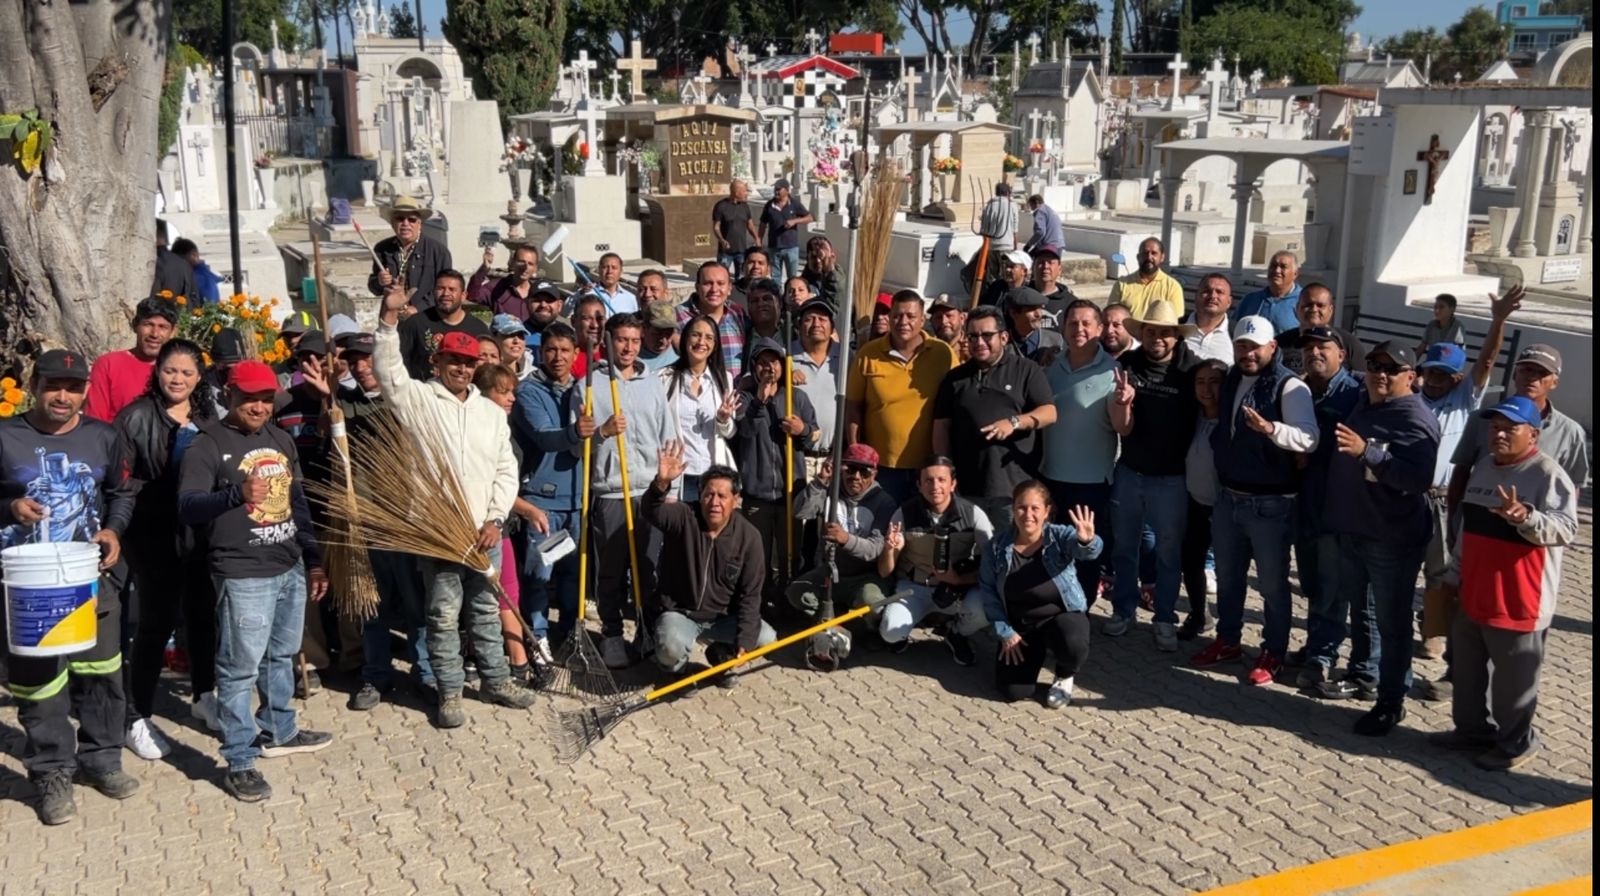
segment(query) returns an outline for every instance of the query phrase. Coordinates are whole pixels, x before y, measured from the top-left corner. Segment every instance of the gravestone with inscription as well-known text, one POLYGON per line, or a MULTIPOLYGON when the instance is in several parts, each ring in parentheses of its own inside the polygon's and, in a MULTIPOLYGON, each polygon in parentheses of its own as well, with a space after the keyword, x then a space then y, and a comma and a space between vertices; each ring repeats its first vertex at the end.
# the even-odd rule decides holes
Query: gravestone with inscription
MULTIPOLYGON (((625 137, 631 144, 652 146, 659 161, 655 193, 640 196, 648 211, 643 237, 645 256, 669 265, 716 257, 716 245, 711 226, 711 209, 726 193, 734 174, 735 127, 753 127, 759 118, 755 110, 712 105, 660 106, 637 104, 613 109, 607 120, 607 137, 625 137)), ((628 175, 636 180, 643 173, 635 170, 628 175)))

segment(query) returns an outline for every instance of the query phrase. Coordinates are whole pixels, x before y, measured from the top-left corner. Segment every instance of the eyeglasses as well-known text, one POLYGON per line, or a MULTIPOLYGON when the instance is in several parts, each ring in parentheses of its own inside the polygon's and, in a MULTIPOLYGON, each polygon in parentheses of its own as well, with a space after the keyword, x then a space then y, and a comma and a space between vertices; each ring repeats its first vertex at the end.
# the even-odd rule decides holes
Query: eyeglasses
POLYGON ((983 341, 986 342, 998 336, 1000 331, 997 330, 993 331, 969 331, 964 336, 969 340, 983 341))
POLYGON ((1392 377, 1411 370, 1411 368, 1392 361, 1385 363, 1369 357, 1366 362, 1366 368, 1369 373, 1386 375, 1392 377))
POLYGON ((403 215, 394 217, 395 223, 419 223, 421 220, 420 216, 410 215, 403 215))
POLYGON ((857 465, 844 465, 844 475, 860 478, 868 478, 875 472, 875 468, 857 465))

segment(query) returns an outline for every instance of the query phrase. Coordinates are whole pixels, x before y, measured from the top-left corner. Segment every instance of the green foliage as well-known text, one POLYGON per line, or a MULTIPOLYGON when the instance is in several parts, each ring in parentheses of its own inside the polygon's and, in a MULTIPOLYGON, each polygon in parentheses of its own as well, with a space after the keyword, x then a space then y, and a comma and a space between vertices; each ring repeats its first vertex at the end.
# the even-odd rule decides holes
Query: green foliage
POLYGON ((444 23, 444 35, 456 47, 473 82, 476 95, 497 100, 502 117, 538 111, 544 107, 554 89, 566 27, 566 0, 451 0, 444 23))
POLYGON ((1110 46, 1109 73, 1120 73, 1123 69, 1123 46, 1125 38, 1125 17, 1123 0, 1111 0, 1113 7, 1113 12, 1111 25, 1110 46))
POLYGON ((389 37, 414 39, 419 36, 418 23, 409 5, 402 3, 391 5, 389 14, 390 24, 389 37))
POLYGON ((186 44, 174 42, 169 45, 160 98, 156 157, 161 159, 176 142, 182 103, 182 96, 186 70, 193 66, 206 64, 206 59, 198 50, 186 44))
MULTIPOLYGON (((191 46, 215 65, 221 65, 228 57, 230 48, 223 31, 222 12, 224 0, 172 0, 173 41, 191 46)), ((290 17, 293 5, 292 0, 225 0, 233 5, 236 41, 252 43, 264 52, 271 50, 271 22, 278 21, 280 46, 288 47, 301 43, 301 30, 290 17)))
POLYGON ((1336 63, 1343 55, 1343 30, 1360 10, 1344 0, 1246 0, 1222 5, 1211 14, 1196 20, 1192 42, 1196 59, 1206 59, 1219 50, 1226 56, 1237 52, 1243 71, 1260 69, 1269 81, 1287 76, 1296 84, 1328 84, 1337 82, 1336 63))
POLYGON ((1097 46, 1098 42, 1096 21, 1097 7, 1088 0, 1008 0, 1005 6, 1004 22, 991 27, 981 55, 987 56, 1008 53, 1016 47, 1025 48, 1029 35, 1038 34, 1042 40, 1041 55, 1048 59, 1051 46, 1058 46, 1064 37, 1070 38, 1075 46, 1082 48, 1097 46))
POLYGON ((1379 42, 1376 46, 1378 52, 1412 60, 1421 70, 1427 57, 1432 56, 1431 79, 1436 82, 1451 82, 1458 73, 1464 81, 1476 80, 1493 62, 1503 57, 1510 45, 1511 28, 1500 24, 1486 8, 1479 6, 1470 9, 1441 36, 1434 28, 1412 29, 1379 42))

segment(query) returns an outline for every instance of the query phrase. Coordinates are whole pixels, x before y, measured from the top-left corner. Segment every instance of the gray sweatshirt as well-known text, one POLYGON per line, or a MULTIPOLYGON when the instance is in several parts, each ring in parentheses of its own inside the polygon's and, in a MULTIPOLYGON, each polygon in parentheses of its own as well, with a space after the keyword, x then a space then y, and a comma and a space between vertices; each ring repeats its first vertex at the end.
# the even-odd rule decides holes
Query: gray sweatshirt
MULTIPOLYGON (((670 419, 665 394, 659 378, 647 370, 642 362, 635 361, 632 379, 617 377, 617 387, 627 425, 624 435, 629 478, 629 497, 641 497, 655 477, 661 446, 674 436, 674 422, 670 419)), ((597 430, 591 463, 593 495, 598 498, 620 499, 623 495, 621 468, 617 439, 601 437, 597 430)), ((593 415, 597 428, 614 415, 608 362, 600 362, 593 372, 593 415)), ((576 413, 582 414, 585 386, 582 381, 570 394, 576 413)))
MULTIPOLYGON (((840 501, 834 521, 840 523, 850 534, 848 541, 837 550, 835 560, 840 576, 877 575, 877 560, 883 549, 885 533, 890 520, 898 508, 892 499, 875 481, 864 493, 852 499, 841 490, 840 501)), ((829 490, 814 480, 796 495, 795 515, 798 520, 819 520, 826 516, 829 490)), ((818 560, 822 560, 827 544, 825 538, 819 549, 818 560)))

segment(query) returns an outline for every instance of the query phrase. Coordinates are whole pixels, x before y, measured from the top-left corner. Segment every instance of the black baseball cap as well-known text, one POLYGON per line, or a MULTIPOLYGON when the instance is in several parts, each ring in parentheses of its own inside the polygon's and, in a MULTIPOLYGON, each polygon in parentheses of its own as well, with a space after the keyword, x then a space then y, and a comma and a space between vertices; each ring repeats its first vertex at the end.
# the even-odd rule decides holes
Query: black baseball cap
POLYGON ((1397 365, 1413 369, 1418 365, 1414 349, 1406 344, 1401 340, 1389 340, 1379 344, 1367 352, 1367 356, 1370 358, 1376 355, 1388 355, 1397 365))
POLYGON ((225 328, 217 333, 213 339, 210 354, 212 358, 213 364, 227 364, 236 363, 245 359, 242 335, 234 328, 225 328))
POLYGON ((1009 308, 1043 308, 1046 304, 1046 300, 1043 294, 1029 286, 1014 287, 1007 292, 1005 302, 1009 308))
POLYGON ((1303 330, 1301 334, 1302 340, 1308 340, 1324 342, 1332 342, 1336 344, 1343 350, 1348 351, 1348 348, 1342 335, 1335 329, 1325 326, 1313 326, 1303 330))
POLYGON ((798 316, 802 318, 809 313, 815 312, 823 314, 833 320, 835 308, 824 299, 820 298, 811 298, 801 305, 798 310, 798 316))
POLYGON ((346 354, 360 354, 371 355, 375 353, 375 334, 364 332, 353 332, 340 335, 335 340, 335 345, 346 354))
POLYGON ((1054 247, 1049 245, 1041 245, 1031 250, 1032 257, 1036 260, 1042 257, 1049 257, 1059 260, 1061 256, 1060 252, 1054 247))
POLYGON ((304 334, 295 347, 294 353, 297 357, 309 354, 324 355, 328 354, 326 339, 320 330, 310 330, 304 334))
POLYGON ((39 357, 34 366, 34 375, 37 380, 59 379, 85 381, 89 378, 90 366, 83 354, 69 350, 57 349, 48 351, 39 357))

